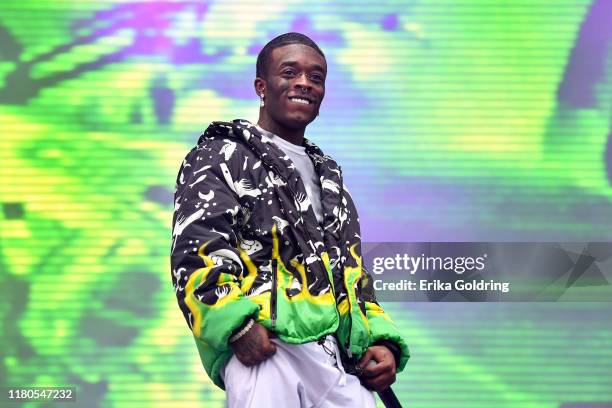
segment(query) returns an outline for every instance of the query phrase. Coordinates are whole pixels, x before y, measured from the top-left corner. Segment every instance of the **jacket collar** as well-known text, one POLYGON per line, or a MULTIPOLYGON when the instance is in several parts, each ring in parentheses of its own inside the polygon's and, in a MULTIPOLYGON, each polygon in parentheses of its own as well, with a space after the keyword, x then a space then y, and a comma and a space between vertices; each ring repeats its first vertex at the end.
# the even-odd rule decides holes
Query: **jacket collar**
MULTIPOLYGON (((290 179, 293 169, 287 167, 286 162, 281 158, 285 156, 284 152, 272 144, 265 142, 262 134, 254 124, 244 119, 236 119, 231 122, 223 122, 217 121, 212 123, 199 138, 198 144, 200 144, 206 139, 221 137, 233 137, 244 140, 248 146, 256 152, 262 161, 274 168, 283 178, 290 179)), ((329 156, 323 153, 321 149, 314 143, 305 137, 303 142, 306 152, 314 163, 315 169, 319 178, 323 177, 337 183, 341 182, 340 178, 341 170, 340 166, 329 156)))

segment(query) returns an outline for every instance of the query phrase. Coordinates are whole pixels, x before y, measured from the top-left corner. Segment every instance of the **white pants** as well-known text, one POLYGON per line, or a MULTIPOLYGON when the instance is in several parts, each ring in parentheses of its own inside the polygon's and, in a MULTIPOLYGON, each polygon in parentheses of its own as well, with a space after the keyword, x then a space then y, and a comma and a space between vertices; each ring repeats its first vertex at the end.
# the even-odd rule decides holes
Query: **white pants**
POLYGON ((363 387, 356 376, 345 373, 341 363, 338 347, 333 336, 327 336, 323 345, 313 342, 298 345, 285 343, 276 338, 270 339, 277 345, 277 351, 273 356, 256 366, 246 367, 234 355, 222 369, 220 374, 226 385, 227 407, 232 408, 294 408, 314 408, 359 407, 374 408, 376 405, 374 393, 363 387))

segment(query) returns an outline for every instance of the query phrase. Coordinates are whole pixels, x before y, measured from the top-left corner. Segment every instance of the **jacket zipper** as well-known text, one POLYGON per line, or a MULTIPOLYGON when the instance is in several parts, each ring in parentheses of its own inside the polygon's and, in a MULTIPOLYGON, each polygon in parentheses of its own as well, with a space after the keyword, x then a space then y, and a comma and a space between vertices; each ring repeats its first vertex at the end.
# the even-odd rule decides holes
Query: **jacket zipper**
MULTIPOLYGON (((285 183, 285 185, 289 191, 295 201, 297 201, 297 196, 294 191, 290 187, 288 181, 276 167, 274 164, 270 163, 269 165, 279 176, 285 183)), ((311 236, 309 230, 306 228, 302 228, 310 241, 314 243, 311 236)), ((339 322, 340 314, 337 305, 334 298, 335 308, 337 316, 339 322)), ((327 275, 327 273, 324 273, 331 288, 333 288, 333 284, 330 279, 327 275)), ((341 205, 342 198, 341 196, 340 201, 341 205)), ((282 207, 282 202, 281 205, 282 207)), ((274 281, 273 284, 274 286, 274 281)))
POLYGON ((270 302, 271 302, 270 308, 270 312, 273 330, 276 326, 277 314, 277 259, 273 257, 272 262, 272 286, 270 302))
MULTIPOLYGON (((297 201, 297 195, 290 186, 289 188, 289 181, 275 168, 277 167, 272 164, 270 164, 270 166, 278 175, 285 183, 285 185, 291 194, 291 197, 292 195, 294 201, 297 201)), ((308 228, 304 228, 304 232, 305 232, 309 240, 314 243, 312 239, 312 235, 310 235, 310 231, 308 231, 308 228)), ((325 275, 326 277, 330 287, 334 286, 327 275, 326 273, 325 275)), ((342 203, 342 198, 340 198, 340 203, 342 203)), ((336 311, 338 311, 338 308, 336 304, 336 311)))
MULTIPOLYGON (((349 290, 343 277, 342 281, 345 290, 347 294, 347 300, 349 308, 348 319, 349 319, 349 323, 348 336, 346 341, 345 346, 346 351, 349 358, 352 358, 352 353, 350 349, 350 343, 352 328, 352 306, 350 302, 349 290)), ((344 189, 341 166, 338 165, 340 186, 340 191, 341 191, 339 203, 339 208, 342 208, 343 202, 342 204, 342 200, 344 193, 344 189)))

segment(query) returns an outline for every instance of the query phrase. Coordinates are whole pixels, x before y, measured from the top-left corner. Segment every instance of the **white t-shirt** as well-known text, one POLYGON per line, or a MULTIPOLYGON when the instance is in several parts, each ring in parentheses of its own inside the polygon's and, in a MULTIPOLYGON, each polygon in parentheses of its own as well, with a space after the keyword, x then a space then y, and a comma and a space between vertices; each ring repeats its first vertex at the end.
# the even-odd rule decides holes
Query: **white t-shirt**
POLYGON ((308 196, 319 224, 323 223, 323 217, 321 201, 321 192, 320 183, 313 164, 306 152, 304 146, 296 145, 258 126, 256 126, 263 135, 267 137, 289 157, 295 166, 304 184, 308 196))

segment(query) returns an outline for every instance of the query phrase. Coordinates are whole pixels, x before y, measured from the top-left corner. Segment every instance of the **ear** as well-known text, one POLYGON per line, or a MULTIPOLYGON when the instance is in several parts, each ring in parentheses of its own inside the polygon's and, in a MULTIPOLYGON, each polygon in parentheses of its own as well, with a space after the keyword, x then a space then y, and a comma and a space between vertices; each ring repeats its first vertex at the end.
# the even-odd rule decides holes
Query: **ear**
POLYGON ((260 77, 256 77, 254 81, 254 87, 256 92, 258 96, 265 92, 266 85, 264 79, 260 77))

